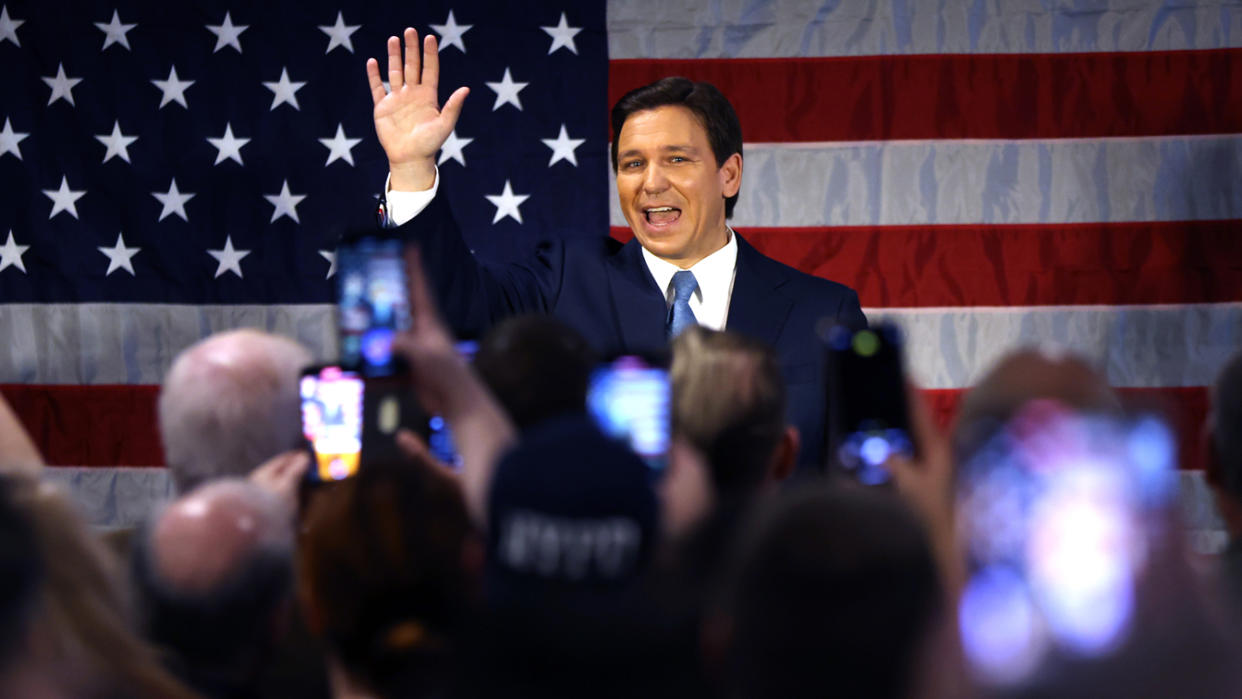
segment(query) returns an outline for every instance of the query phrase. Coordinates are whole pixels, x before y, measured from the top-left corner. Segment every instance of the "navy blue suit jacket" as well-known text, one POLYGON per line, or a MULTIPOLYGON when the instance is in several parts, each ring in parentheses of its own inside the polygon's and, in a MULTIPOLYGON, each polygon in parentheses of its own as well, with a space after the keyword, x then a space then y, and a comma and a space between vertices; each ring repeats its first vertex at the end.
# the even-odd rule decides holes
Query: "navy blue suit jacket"
MULTIPOLYGON (((604 355, 653 352, 665 348, 666 299, 648 270, 637 238, 624 244, 604 235, 597 239, 577 239, 540 244, 531 259, 499 265, 478 262, 466 246, 445 198, 438 195, 418 216, 402 226, 402 235, 420 246, 424 264, 448 323, 460 335, 477 337, 504 317, 524 313, 550 313, 574 327, 604 355)), ((726 329, 756 338, 775 348, 788 388, 788 421, 798 427, 802 436, 801 464, 817 463, 822 449, 825 412, 823 348, 814 331, 819 324, 836 321, 856 329, 867 326, 856 292, 843 285, 803 273, 760 254, 739 235, 736 271, 726 329)))

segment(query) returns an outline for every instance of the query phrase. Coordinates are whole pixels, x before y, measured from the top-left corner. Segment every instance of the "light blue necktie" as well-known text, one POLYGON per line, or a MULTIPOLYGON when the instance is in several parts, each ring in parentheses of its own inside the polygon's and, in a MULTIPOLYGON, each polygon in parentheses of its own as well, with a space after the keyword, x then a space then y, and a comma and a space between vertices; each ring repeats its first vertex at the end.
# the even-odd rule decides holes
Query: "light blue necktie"
POLYGON ((689 305, 689 301, 694 291, 698 289, 698 283, 692 272, 685 270, 675 272, 672 278, 672 283, 674 290, 674 299, 669 311, 666 325, 668 338, 673 339, 686 328, 697 323, 697 320, 689 305))

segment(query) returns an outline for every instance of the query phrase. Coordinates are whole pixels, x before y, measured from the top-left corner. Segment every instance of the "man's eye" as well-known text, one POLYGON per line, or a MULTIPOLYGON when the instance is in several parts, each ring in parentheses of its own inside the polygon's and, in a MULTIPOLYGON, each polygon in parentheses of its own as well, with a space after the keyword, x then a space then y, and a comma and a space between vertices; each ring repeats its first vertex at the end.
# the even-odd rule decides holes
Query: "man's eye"
POLYGON ((641 161, 633 160, 631 161, 627 161, 622 163, 622 168, 627 169, 634 169, 640 165, 641 165, 641 161))
POLYGON ((670 156, 669 160, 674 163, 687 162, 687 158, 683 156, 670 156))

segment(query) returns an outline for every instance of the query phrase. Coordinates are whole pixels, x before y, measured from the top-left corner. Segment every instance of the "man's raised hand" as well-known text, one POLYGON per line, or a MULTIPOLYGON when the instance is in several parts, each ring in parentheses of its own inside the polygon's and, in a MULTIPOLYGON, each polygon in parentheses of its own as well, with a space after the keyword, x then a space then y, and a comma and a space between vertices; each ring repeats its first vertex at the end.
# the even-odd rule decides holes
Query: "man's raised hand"
POLYGON ((455 126, 469 88, 459 87, 440 108, 437 95, 439 72, 438 47, 435 37, 429 34, 424 39, 420 60, 418 33, 412 28, 406 28, 404 34, 405 53, 402 61, 402 41, 397 36, 389 37, 387 44, 389 93, 385 91, 377 59, 368 59, 366 67, 374 108, 373 114, 377 136, 389 159, 392 189, 400 191, 417 191, 429 189, 433 185, 435 174, 434 157, 455 126))

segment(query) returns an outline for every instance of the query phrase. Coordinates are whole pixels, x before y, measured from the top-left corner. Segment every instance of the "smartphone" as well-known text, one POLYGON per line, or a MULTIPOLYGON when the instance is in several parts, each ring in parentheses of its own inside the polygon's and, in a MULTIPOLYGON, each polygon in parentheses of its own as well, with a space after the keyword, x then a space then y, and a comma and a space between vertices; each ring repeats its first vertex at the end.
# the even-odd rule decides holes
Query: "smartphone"
POLYGON ((890 481, 891 475, 883 465, 890 455, 901 454, 911 457, 918 453, 912 432, 903 366, 902 340, 898 327, 888 324, 880 324, 872 328, 854 331, 842 326, 833 327, 827 335, 827 426, 823 460, 829 468, 841 470, 866 485, 881 485, 890 481))
POLYGON ((587 400, 589 412, 603 432, 626 443, 656 472, 662 471, 666 464, 670 444, 671 424, 671 390, 667 367, 652 359, 635 356, 622 356, 600 366, 592 375, 589 386, 587 400))
POLYGON ((361 376, 334 366, 308 368, 303 372, 299 384, 303 435, 312 448, 314 456, 313 468, 308 470, 307 479, 313 481, 330 481, 341 480, 355 475, 360 468, 363 437, 364 383, 361 376))
POLYGON ((404 255, 404 242, 398 238, 385 237, 378 230, 348 235, 337 250, 338 283, 338 307, 341 365, 366 377, 394 376, 403 372, 403 360, 393 352, 392 345, 397 334, 407 329, 411 323, 404 255))
POLYGON ((959 527, 970 575, 960 600, 958 618, 965 655, 975 676, 989 685, 1015 685, 1034 675, 1049 658, 1090 658, 1107 655, 1124 642, 1134 619, 1136 591, 1147 562, 1163 534, 1159 511, 1173 505, 1176 471, 1176 442, 1170 429, 1156 416, 1125 418, 1081 414, 1049 401, 1033 401, 964 459, 959 472, 958 501, 959 527))

